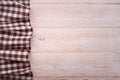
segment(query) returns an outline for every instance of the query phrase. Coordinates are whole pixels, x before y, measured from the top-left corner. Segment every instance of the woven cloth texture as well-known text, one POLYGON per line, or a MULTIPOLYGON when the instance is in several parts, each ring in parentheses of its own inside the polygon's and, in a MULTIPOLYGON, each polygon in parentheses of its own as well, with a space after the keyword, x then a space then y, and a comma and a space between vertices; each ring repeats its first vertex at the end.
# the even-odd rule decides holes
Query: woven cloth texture
POLYGON ((31 67, 29 59, 29 55, 31 52, 31 39, 33 31, 33 30, 30 23, 30 17, 29 19, 30 13, 30 1, 28 0, 0 0, 0 80, 33 80, 33 74, 31 70, 31 67))

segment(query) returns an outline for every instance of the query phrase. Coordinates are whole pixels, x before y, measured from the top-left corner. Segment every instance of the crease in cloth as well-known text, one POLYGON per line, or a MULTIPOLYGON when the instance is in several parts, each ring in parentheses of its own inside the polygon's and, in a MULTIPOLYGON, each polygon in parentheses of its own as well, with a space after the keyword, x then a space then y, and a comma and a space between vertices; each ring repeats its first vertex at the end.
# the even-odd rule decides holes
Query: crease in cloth
POLYGON ((31 70, 31 67, 29 59, 29 55, 31 52, 31 39, 33 31, 33 30, 30 23, 30 17, 29 19, 30 13, 30 1, 28 0, 0 0, 0 80, 33 80, 33 74, 31 70))

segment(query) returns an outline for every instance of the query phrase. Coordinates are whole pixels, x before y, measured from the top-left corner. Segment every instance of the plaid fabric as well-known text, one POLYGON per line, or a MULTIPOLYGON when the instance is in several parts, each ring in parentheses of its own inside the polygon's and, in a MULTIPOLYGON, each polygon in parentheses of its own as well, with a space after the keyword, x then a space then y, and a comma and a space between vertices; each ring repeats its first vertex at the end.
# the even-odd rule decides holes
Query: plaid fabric
POLYGON ((29 63, 29 58, 28 58, 31 51, 31 47, 30 40, 31 42, 32 31, 33 31, 31 26, 29 17, 30 9, 30 4, 29 0, 0 0, 0 80, 32 80, 33 76, 33 74, 31 70, 30 61, 29 63))

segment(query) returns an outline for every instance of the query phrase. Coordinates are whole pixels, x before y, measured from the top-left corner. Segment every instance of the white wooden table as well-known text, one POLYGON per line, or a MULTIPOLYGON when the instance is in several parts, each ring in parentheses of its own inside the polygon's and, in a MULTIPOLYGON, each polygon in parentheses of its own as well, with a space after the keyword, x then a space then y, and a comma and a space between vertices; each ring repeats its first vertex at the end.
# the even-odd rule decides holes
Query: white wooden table
POLYGON ((120 80, 120 0, 31 0, 31 23, 34 30, 33 36, 32 39, 32 52, 30 56, 32 70, 34 74, 34 79, 37 80, 120 80))

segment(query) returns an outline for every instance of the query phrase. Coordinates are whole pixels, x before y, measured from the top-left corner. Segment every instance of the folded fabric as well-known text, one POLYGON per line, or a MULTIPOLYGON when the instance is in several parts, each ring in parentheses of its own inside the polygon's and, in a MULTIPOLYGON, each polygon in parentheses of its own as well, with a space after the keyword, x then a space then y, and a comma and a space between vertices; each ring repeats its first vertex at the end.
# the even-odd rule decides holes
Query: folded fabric
POLYGON ((32 80, 33 75, 30 68, 31 66, 30 67, 30 62, 29 61, 27 62, 13 61, 8 60, 0 59, 0 80, 32 80))
POLYGON ((32 80, 33 78, 33 73, 32 73, 29 59, 29 55, 31 51, 31 38, 33 30, 30 23, 30 17, 29 19, 30 11, 30 4, 29 0, 0 0, 0 80, 32 80))

